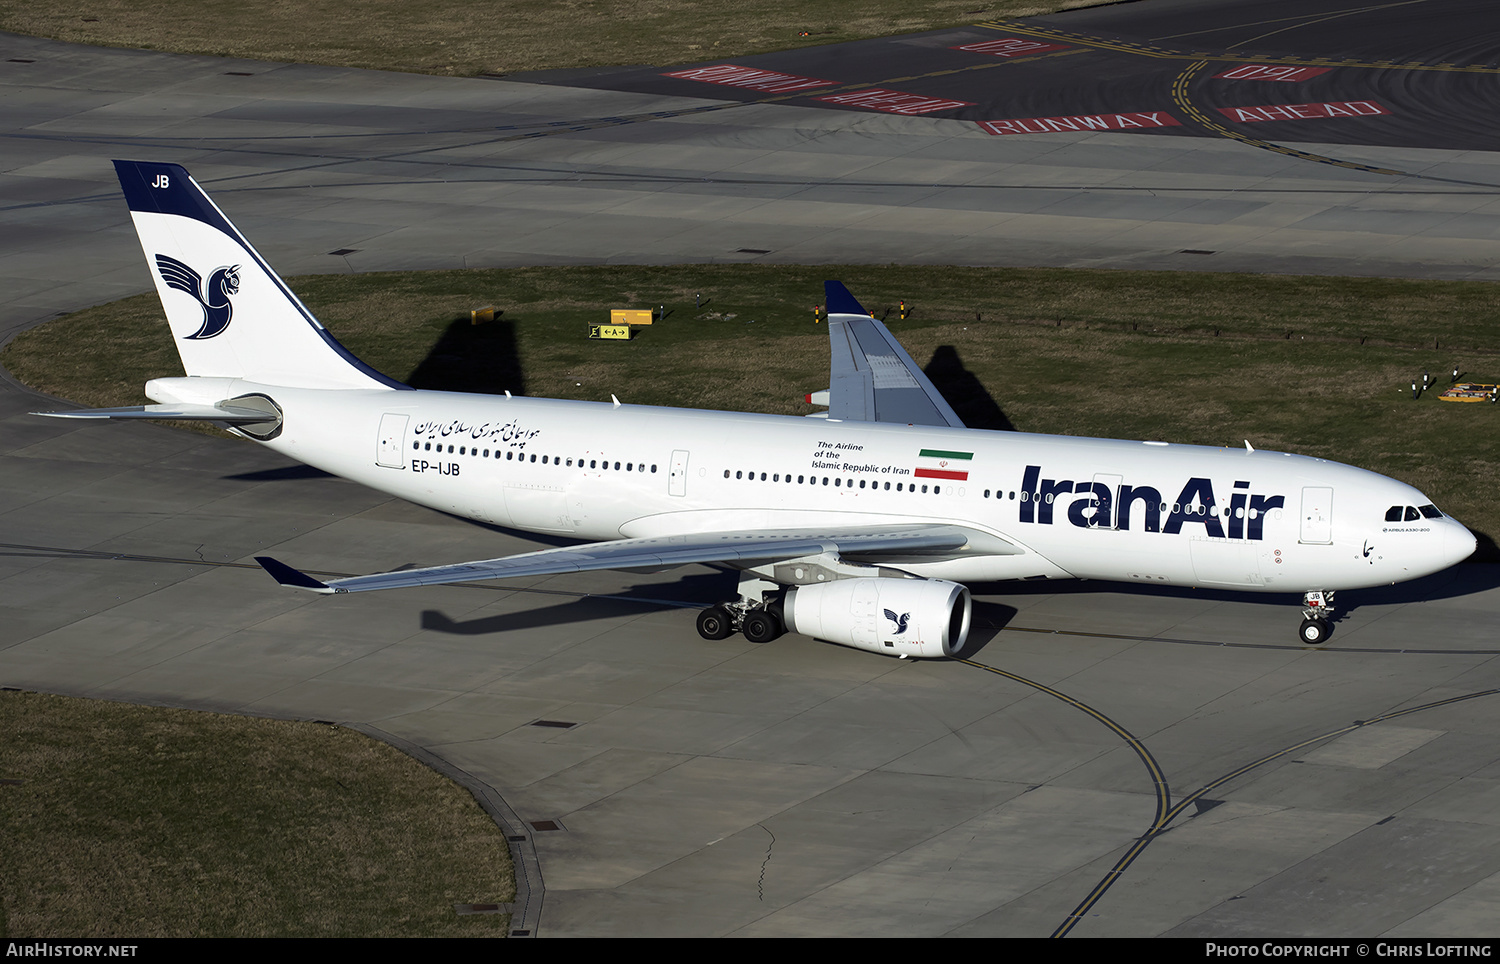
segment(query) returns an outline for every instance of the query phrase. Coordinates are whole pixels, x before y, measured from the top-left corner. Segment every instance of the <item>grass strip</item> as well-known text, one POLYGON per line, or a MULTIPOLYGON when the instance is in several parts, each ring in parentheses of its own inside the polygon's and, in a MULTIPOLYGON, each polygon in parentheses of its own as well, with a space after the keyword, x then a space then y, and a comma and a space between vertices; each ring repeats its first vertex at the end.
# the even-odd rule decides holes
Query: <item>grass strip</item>
POLYGON ((466 790, 385 744, 341 727, 4 691, 0 700, 0 890, 0 937, 504 936, 507 915, 456 915, 455 904, 508 902, 515 896, 513 871, 504 835, 466 790))
POLYGON ((0 30, 89 44, 276 61, 463 76, 611 65, 669 65, 929 30, 1001 17, 1029 16, 1092 4, 1095 0, 975 0, 814 0, 796 5, 777 0, 745 0, 732 4, 695 0, 503 0, 360 0, 354 17, 348 0, 242 0, 232 3, 179 0, 0 0, 0 30))

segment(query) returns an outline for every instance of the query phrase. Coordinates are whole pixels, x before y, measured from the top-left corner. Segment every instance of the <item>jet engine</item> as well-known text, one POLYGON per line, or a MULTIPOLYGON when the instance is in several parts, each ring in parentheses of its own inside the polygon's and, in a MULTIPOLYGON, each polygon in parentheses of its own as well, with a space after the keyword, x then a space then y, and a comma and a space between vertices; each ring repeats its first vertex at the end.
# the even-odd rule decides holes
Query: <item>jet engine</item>
POLYGON ((961 649, 969 632, 972 607, 967 587, 949 581, 888 578, 860 578, 789 588, 781 602, 781 616, 785 626, 793 632, 888 655, 933 658, 951 655, 961 649))

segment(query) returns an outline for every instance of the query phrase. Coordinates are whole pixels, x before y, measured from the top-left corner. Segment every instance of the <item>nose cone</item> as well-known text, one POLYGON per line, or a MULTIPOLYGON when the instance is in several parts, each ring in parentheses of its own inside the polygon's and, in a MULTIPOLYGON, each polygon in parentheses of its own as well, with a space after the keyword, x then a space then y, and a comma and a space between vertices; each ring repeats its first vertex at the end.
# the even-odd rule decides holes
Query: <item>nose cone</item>
POLYGON ((1477 542, 1475 536, 1461 524, 1451 519, 1447 519, 1444 534, 1444 568, 1464 561, 1475 552, 1477 542))

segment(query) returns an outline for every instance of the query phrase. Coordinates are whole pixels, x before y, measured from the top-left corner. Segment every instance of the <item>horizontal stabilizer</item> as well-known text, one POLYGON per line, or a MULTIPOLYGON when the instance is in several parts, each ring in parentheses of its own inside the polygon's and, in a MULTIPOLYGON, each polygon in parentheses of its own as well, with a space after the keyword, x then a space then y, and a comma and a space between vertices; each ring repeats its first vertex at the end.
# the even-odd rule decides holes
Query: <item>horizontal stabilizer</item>
POLYGON ((115 408, 89 409, 58 412, 37 412, 31 414, 62 418, 95 419, 204 420, 238 425, 243 424, 270 423, 278 422, 281 417, 278 413, 233 406, 184 405, 179 404, 154 404, 150 405, 115 408))

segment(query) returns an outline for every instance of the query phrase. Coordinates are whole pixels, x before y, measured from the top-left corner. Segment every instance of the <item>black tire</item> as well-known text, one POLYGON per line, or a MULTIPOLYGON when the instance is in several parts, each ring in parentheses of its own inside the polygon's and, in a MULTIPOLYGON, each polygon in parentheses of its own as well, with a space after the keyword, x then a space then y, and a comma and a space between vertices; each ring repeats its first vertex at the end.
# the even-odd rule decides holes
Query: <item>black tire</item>
POLYGON ((722 640, 733 634, 734 630, 732 617, 726 609, 720 606, 714 606, 700 612, 697 618, 697 629, 701 637, 708 640, 722 640))
POLYGON ((1309 618, 1302 622, 1299 632, 1300 639, 1303 644, 1314 646, 1324 644, 1331 634, 1331 626, 1326 620, 1317 618, 1309 618))
POLYGON ((747 613, 742 622, 741 631, 747 640, 753 643, 767 643, 779 637, 784 631, 780 621, 775 615, 764 609, 757 609, 747 613))

